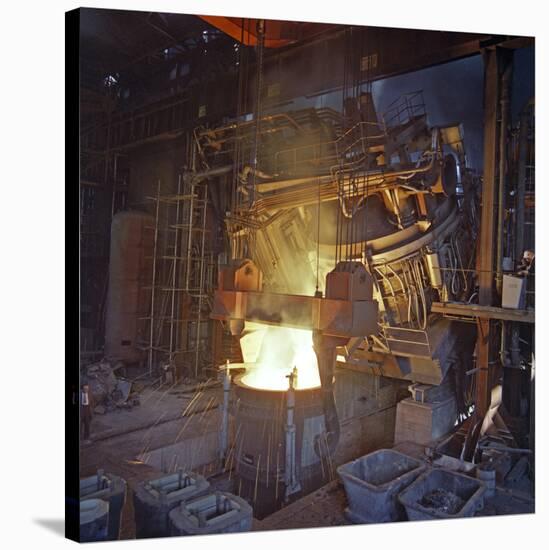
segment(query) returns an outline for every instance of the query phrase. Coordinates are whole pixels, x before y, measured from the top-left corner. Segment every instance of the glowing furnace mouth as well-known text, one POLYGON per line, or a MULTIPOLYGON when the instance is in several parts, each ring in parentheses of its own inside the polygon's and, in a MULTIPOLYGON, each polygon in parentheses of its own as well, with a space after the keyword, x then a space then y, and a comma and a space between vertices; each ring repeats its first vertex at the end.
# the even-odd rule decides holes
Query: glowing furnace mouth
POLYGON ((241 338, 241 348, 246 363, 251 363, 242 379, 243 383, 248 386, 260 389, 282 391, 287 390, 289 385, 288 377, 294 366, 298 369, 297 384, 294 389, 300 390, 314 388, 320 386, 320 380, 316 355, 313 349, 312 331, 283 327, 274 327, 247 323, 245 330, 246 334, 241 338))

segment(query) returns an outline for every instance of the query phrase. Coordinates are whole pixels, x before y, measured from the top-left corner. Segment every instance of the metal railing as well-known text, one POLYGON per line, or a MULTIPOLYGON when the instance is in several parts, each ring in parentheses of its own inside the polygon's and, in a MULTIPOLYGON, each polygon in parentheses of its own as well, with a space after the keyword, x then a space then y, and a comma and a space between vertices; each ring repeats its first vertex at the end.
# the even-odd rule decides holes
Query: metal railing
POLYGON ((422 89, 404 94, 391 103, 383 114, 382 118, 386 128, 388 129, 405 124, 417 117, 426 115, 426 109, 422 89))
POLYGON ((331 166, 339 161, 346 162, 355 162, 363 158, 370 151, 373 142, 383 141, 386 137, 385 127, 382 123, 364 122, 359 122, 340 136, 332 140, 308 144, 281 150, 274 153, 276 172, 297 170, 301 166, 308 164, 314 164, 320 166, 331 166))

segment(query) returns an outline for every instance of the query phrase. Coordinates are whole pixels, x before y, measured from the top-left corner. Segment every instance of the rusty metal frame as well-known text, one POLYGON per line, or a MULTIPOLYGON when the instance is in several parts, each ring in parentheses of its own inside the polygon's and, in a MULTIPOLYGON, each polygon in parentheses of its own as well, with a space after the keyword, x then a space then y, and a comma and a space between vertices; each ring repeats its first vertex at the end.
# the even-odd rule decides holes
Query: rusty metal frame
MULTIPOLYGON (((494 268, 495 257, 496 217, 501 206, 497 201, 497 173, 499 130, 498 117, 500 101, 501 77, 502 69, 509 66, 512 59, 508 51, 496 46, 489 46, 483 52, 485 71, 484 96, 484 164, 480 236, 480 251, 478 260, 479 306, 493 306, 494 268)), ((491 318, 477 317, 478 334, 477 339, 477 378, 475 403, 476 407, 476 418, 479 422, 485 415, 489 408, 491 384, 490 360, 492 353, 490 342, 491 318)))
POLYGON ((215 295, 211 318, 224 321, 239 320, 257 322, 274 326, 280 326, 318 331, 325 335, 346 338, 376 334, 378 330, 377 319, 379 313, 376 300, 346 300, 294 295, 249 291, 225 290, 217 289, 215 295))
POLYGON ((464 317, 463 320, 470 321, 475 318, 488 319, 494 319, 506 321, 521 322, 531 324, 535 322, 535 312, 532 310, 516 309, 510 309, 491 306, 483 306, 476 304, 471 304, 455 302, 434 302, 431 307, 431 312, 464 317))

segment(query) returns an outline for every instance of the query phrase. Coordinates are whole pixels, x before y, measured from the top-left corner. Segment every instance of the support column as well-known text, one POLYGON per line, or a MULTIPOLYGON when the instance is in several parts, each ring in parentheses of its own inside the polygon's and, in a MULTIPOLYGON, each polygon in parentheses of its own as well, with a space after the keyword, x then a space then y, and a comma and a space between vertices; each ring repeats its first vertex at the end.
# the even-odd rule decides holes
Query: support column
POLYGON ((481 202, 480 255, 477 262, 479 273, 478 279, 479 283, 479 305, 492 305, 494 258, 494 227, 496 212, 496 179, 498 123, 497 123, 499 82, 497 52, 497 48, 489 48, 484 51, 484 139, 483 180, 481 202))
MULTIPOLYGON (((498 117, 500 110, 501 74, 509 75, 512 51, 490 46, 483 51, 484 65, 484 161, 479 255, 477 261, 479 292, 479 304, 483 306, 494 306, 494 291, 495 273, 500 271, 500 266, 496 264, 494 251, 499 250, 497 238, 504 238, 496 226, 496 220, 503 220, 503 189, 498 188, 498 143, 505 145, 505 139, 502 139, 498 117)), ((477 351, 476 420, 481 420, 487 411, 490 401, 490 394, 494 376, 489 370, 493 352, 490 348, 490 333, 493 322, 489 320, 478 320, 477 351)), ((499 182, 502 186, 505 178, 499 178, 499 182)), ((501 253, 496 260, 501 261, 501 253)))
MULTIPOLYGON (((498 62, 498 48, 492 47, 483 51, 484 65, 484 147, 481 219, 479 256, 477 260, 479 291, 479 305, 493 306, 495 231, 495 221, 497 212, 496 193, 497 186, 496 182, 498 123, 499 81, 498 62)), ((478 320, 477 327, 477 365, 475 407, 477 422, 481 421, 488 409, 489 401, 490 320, 478 320)))

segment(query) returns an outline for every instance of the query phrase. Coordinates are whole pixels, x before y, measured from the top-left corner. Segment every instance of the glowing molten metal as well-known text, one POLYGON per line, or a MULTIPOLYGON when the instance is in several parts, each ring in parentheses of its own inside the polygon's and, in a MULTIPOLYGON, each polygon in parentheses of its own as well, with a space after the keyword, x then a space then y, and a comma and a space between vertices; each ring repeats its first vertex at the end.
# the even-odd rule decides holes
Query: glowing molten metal
POLYGON ((296 390, 301 390, 320 386, 320 381, 316 356, 313 349, 312 331, 281 327, 273 327, 251 323, 246 323, 245 333, 240 342, 244 359, 247 363, 252 363, 241 381, 248 386, 260 389, 284 391, 288 389, 289 382, 287 377, 295 366, 298 371, 296 390))

